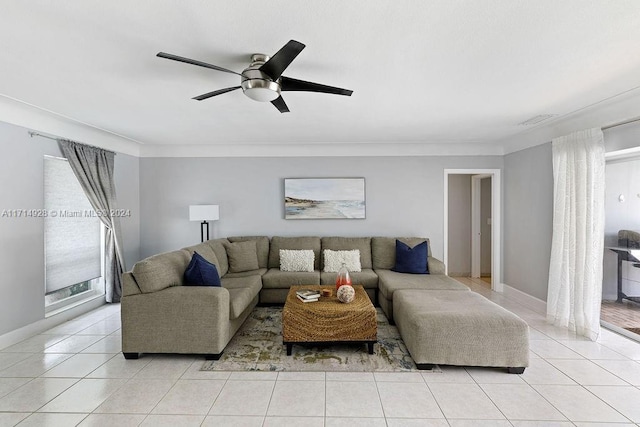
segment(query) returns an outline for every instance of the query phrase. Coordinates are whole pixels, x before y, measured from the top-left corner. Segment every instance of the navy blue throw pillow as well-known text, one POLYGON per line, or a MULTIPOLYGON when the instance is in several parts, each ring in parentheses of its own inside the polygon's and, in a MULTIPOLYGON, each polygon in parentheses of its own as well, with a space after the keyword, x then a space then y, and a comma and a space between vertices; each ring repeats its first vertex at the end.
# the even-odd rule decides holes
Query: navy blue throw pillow
POLYGON ((221 287, 221 282, 216 266, 208 261, 196 252, 195 251, 187 268, 184 273, 184 281, 186 286, 214 286, 221 287))
POLYGON ((429 274, 427 261, 428 251, 427 240, 419 244, 412 248, 406 244, 396 239, 396 260, 395 265, 392 271, 403 273, 422 274, 429 274))

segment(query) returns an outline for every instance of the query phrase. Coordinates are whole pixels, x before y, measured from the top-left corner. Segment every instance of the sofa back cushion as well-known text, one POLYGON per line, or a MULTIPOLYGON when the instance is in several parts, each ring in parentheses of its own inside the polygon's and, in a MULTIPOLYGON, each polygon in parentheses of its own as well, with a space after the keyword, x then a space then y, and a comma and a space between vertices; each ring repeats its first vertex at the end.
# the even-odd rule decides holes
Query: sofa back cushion
POLYGON ((269 252, 269 268, 280 268, 280 260, 279 253, 280 249, 289 249, 294 250, 309 249, 314 251, 314 270, 320 270, 320 263, 321 241, 320 237, 284 237, 274 236, 271 240, 269 252))
POLYGON ((252 240, 245 241, 229 243, 225 245, 229 262, 229 273, 238 273, 260 269, 257 254, 257 250, 256 241, 252 240))
MULTIPOLYGON (((358 249, 360 253, 360 263, 362 269, 372 269, 372 258, 371 237, 323 237, 321 240, 322 250, 328 249, 334 251, 351 250, 358 249)), ((322 261, 322 270, 324 267, 324 258, 322 261)), ((394 251, 395 249, 395 242, 394 244, 394 251)))
POLYGON ((229 264, 226 250, 225 245, 230 242, 225 238, 210 240, 203 243, 209 245, 215 254, 218 260, 218 264, 216 264, 219 274, 221 278, 226 275, 229 269, 229 264))
POLYGON ((183 285, 183 275, 189 263, 191 258, 189 254, 186 250, 180 250, 171 252, 163 253, 149 257, 136 263, 132 269, 132 273, 142 293, 150 293, 159 291, 172 286, 179 286, 183 285))
POLYGON ((256 241, 256 245, 258 260, 259 268, 268 268, 269 252, 269 238, 265 236, 235 236, 231 237, 228 237, 228 241, 232 243, 239 242, 254 240, 256 241))
POLYGON ((401 237, 397 238, 389 237, 373 237, 371 246, 372 250, 372 261, 374 269, 391 269, 395 267, 396 245, 396 239, 406 244, 410 247, 413 247, 425 241, 427 242, 427 250, 428 256, 432 255, 429 239, 418 237, 401 237))
POLYGON ((206 260, 211 263, 215 265, 219 273, 220 271, 220 263, 215 253, 210 245, 205 242, 200 244, 184 248, 189 254, 190 258, 192 258, 194 253, 196 252, 206 260))

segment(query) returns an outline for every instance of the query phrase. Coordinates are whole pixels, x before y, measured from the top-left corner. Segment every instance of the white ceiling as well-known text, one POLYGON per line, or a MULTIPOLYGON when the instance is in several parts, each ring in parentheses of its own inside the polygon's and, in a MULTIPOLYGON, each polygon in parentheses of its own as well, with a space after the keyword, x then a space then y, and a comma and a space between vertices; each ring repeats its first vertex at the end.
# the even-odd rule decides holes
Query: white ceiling
MULTIPOLYGON (((96 145, 119 141, 124 151, 144 156, 162 155, 409 154, 499 154, 536 143, 536 130, 558 131, 567 119, 640 92, 640 0, 522 0, 278 1, 112 0, 108 1, 64 0, 0 0, 0 38, 2 45, 0 60, 0 119, 96 145), (191 97, 214 90, 240 84, 238 76, 155 57, 160 50, 242 72, 252 53, 273 54, 291 38, 307 46, 283 75, 354 90, 352 97, 300 92, 283 93, 291 112, 281 115, 272 105, 249 100, 240 90, 199 102, 191 97), (531 128, 518 124, 538 114, 553 114, 557 117, 531 128)), ((599 120, 621 120, 640 115, 640 103, 630 103, 610 116, 602 115, 599 120)))

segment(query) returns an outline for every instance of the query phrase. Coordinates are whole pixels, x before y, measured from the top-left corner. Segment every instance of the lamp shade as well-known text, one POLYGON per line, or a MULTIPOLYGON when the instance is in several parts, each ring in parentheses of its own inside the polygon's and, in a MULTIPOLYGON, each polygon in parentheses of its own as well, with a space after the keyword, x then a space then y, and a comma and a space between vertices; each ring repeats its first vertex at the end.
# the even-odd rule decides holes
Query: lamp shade
POLYGON ((189 221, 198 221, 219 220, 219 205, 189 205, 189 221))

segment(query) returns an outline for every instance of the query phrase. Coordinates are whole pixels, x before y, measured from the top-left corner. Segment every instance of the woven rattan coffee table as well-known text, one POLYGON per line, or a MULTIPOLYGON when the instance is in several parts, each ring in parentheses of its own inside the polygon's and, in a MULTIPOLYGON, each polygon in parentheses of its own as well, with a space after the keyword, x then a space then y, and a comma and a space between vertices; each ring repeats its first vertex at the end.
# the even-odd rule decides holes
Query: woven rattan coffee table
POLYGON ((286 347, 287 355, 291 355, 293 343, 314 343, 318 344, 345 343, 367 343, 369 354, 373 354, 374 345, 377 340, 377 315, 376 310, 363 287, 359 285, 354 285, 355 293, 354 301, 346 304, 338 301, 334 291, 332 297, 322 297, 316 302, 304 303, 297 298, 296 291, 302 289, 314 289, 332 288, 331 286, 299 285, 290 288, 282 313, 283 337, 283 342, 286 347))

